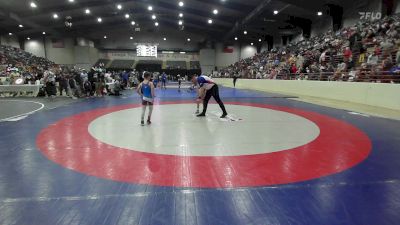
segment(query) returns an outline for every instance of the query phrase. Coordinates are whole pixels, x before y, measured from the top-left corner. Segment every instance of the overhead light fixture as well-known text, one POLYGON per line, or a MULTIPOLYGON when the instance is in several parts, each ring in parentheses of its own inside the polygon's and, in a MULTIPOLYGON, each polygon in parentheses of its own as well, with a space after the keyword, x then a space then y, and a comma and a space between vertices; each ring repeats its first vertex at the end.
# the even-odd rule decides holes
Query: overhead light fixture
POLYGON ((47 34, 45 33, 47 32, 42 32, 43 35, 47 34))
POLYGON ((148 10, 151 11, 153 10, 153 8, 150 4, 150 6, 148 6, 148 10))
POLYGON ((318 12, 317 13, 318 16, 322 16, 324 14, 320 11, 318 12))
POLYGON ((53 18, 56 19, 58 19, 59 15, 58 17, 58 14, 54 13, 56 14, 53 14, 53 18))
POLYGON ((131 21, 131 24, 132 26, 135 25, 135 21, 131 21))
POLYGON ((166 41, 168 39, 164 37, 163 40, 166 41))
POLYGON ((133 40, 133 37, 130 37, 130 40, 133 40))
POLYGON ((213 12, 214 15, 217 15, 219 13, 217 9, 214 9, 213 12))
POLYGON ((186 54, 186 52, 182 52, 184 51, 180 52, 180 54, 186 54))
POLYGON ((185 6, 184 5, 184 2, 182 1, 181 1, 177 4, 181 7, 185 6))
POLYGON ((90 14, 92 12, 88 9, 85 9, 85 14, 90 14))
POLYGON ((251 43, 252 47, 254 44, 255 43, 251 43))
POLYGON ((155 14, 153 14, 151 18, 154 20, 157 18, 155 14))
POLYGON ((189 38, 186 40, 189 42, 192 40, 189 38))
POLYGON ((107 39, 107 36, 104 36, 104 39, 107 39))
POLYGON ((213 20, 212 19, 208 19, 208 23, 211 24, 213 23, 213 20))
POLYGON ((157 22, 156 21, 154 25, 156 26, 159 26, 159 23, 157 22))
POLYGON ((9 36, 13 35, 10 31, 9 36))
POLYGON ((30 37, 27 37, 27 40, 30 40, 30 37))
POLYGON ((117 7, 118 10, 121 10, 122 9, 122 5, 120 4, 118 4, 117 7))
POLYGON ((19 28, 23 28, 24 27, 21 23, 19 26, 19 28))
POLYGON ((31 2, 30 5, 31 8, 37 8, 37 6, 35 2, 31 2))
POLYGON ((243 32, 246 36, 248 32, 246 30, 243 32))
POLYGON ((71 3, 73 3, 75 1, 73 0, 67 0, 71 3))
POLYGON ((179 20, 178 23, 179 25, 183 25, 183 21, 181 20, 179 20))
POLYGON ((276 10, 274 10, 273 13, 274 15, 278 15, 276 14, 280 13, 276 10))
POLYGON ((125 18, 128 19, 130 18, 130 15, 129 14, 125 14, 125 18))
POLYGON ((259 39, 259 42, 262 42, 262 39, 259 39))
POLYGON ((238 38, 237 37, 234 38, 237 42, 238 38))
POLYGON ((102 18, 100 17, 98 17, 97 20, 97 22, 101 23, 102 22, 102 18))
POLYGON ((183 13, 179 13, 179 17, 182 18, 183 17, 183 13))

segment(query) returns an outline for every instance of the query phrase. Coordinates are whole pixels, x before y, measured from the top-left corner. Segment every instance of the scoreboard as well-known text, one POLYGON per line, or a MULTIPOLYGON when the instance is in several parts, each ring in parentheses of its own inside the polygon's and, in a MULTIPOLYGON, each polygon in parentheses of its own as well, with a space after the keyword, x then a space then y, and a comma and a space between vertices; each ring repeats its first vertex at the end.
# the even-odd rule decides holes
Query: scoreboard
POLYGON ((142 44, 138 44, 136 49, 138 58, 139 57, 157 57, 157 45, 150 45, 142 44))

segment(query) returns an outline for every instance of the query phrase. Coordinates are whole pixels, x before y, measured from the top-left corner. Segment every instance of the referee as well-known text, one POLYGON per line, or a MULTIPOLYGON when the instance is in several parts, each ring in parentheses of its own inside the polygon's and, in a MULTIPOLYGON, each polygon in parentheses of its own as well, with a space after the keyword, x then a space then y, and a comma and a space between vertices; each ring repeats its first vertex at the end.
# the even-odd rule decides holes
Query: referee
POLYGON ((226 111, 225 107, 219 96, 219 89, 217 84, 210 78, 206 76, 202 75, 199 76, 195 75, 192 78, 192 80, 193 84, 199 86, 199 96, 200 96, 197 101, 199 101, 203 100, 203 112, 197 115, 197 117, 202 117, 206 116, 206 114, 208 103, 211 97, 213 97, 219 105, 223 113, 221 117, 219 118, 225 118, 228 114, 226 111), (204 98, 201 97, 204 96, 204 98))

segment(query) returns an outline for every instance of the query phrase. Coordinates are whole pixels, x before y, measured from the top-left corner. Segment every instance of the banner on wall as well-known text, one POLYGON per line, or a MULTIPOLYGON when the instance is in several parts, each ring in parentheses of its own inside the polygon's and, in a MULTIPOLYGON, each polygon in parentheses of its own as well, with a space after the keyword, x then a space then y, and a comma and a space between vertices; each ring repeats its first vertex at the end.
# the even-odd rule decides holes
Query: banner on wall
POLYGON ((234 51, 234 46, 225 46, 223 50, 224 53, 233 53, 234 51))
POLYGON ((106 51, 101 53, 101 58, 113 60, 117 59, 122 60, 151 60, 172 61, 199 61, 199 53, 184 53, 186 54, 178 53, 158 53, 156 58, 153 56, 144 57, 140 57, 138 56, 136 51, 106 51))
POLYGON ((52 38, 51 40, 52 44, 52 47, 55 48, 65 48, 64 41, 63 39, 56 39, 52 38))

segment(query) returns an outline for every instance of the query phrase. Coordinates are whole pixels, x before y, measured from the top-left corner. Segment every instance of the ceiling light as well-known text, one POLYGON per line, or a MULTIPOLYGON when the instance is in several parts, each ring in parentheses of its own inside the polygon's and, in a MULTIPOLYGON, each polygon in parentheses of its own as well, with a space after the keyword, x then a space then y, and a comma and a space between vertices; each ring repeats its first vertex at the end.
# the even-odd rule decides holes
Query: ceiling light
POLYGON ((185 6, 184 5, 184 2, 181 1, 177 4, 181 7, 185 6))
POLYGON ((183 18, 181 17, 183 17, 183 13, 179 13, 179 17, 183 18))
POLYGON ((18 26, 21 28, 25 27, 21 24, 18 26))
POLYGON ((168 39, 164 37, 163 40, 166 41, 168 39))
POLYGON ((246 30, 243 32, 246 36, 247 35, 247 31, 246 30))
POLYGON ((192 40, 189 38, 186 40, 189 42, 192 40))
POLYGON ((30 40, 30 37, 27 37, 27 40, 30 40))
POLYGON ((97 22, 101 23, 102 22, 102 18, 100 17, 98 17, 97 20, 97 22))
POLYGON ((30 5, 31 8, 37 8, 37 6, 35 2, 31 2, 30 5))
POLYGON ((151 18, 154 20, 157 18, 156 15, 153 14, 151 18))
POLYGON ((135 21, 131 21, 131 25, 135 25, 135 21))
POLYGON ((252 47, 254 44, 255 43, 251 43, 252 47))
POLYGON ((133 37, 130 37, 130 40, 133 40, 133 37))
POLYGON ((217 15, 219 13, 217 9, 214 9, 213 12, 213 14, 217 15))
POLYGON ((125 14, 125 18, 128 19, 130 18, 130 15, 129 14, 125 14))
POLYGON ((85 12, 85 14, 90 14, 91 11, 88 9, 86 9, 85 12))
POLYGON ((9 33, 9 36, 14 35, 11 33, 9 33))
POLYGON ((273 13, 274 15, 278 15, 276 14, 280 13, 276 10, 274 10, 273 13))
POLYGON ((47 34, 45 33, 47 32, 42 32, 43 35, 47 34))
POLYGON ((319 11, 320 12, 317 12, 318 17, 319 16, 322 16, 323 14, 323 13, 319 11))
POLYGON ((262 39, 259 39, 259 42, 262 42, 262 39))
POLYGON ((179 25, 183 25, 183 21, 181 20, 179 20, 178 23, 179 25))
POLYGON ((209 24, 212 24, 213 22, 212 18, 211 20, 210 18, 208 21, 209 24))
POLYGON ((148 10, 151 11, 153 10, 153 8, 150 4, 150 6, 148 6, 148 10))
POLYGON ((120 4, 118 4, 117 7, 118 10, 121 10, 122 9, 122 5, 120 4))
POLYGON ((238 40, 238 38, 236 37, 233 39, 238 40))
POLYGON ((155 26, 159 26, 159 23, 157 22, 155 22, 155 26))
POLYGON ((104 36, 104 39, 107 39, 107 36, 104 36))
POLYGON ((53 14, 53 18, 56 19, 58 18, 58 14, 53 14))
POLYGON ((75 1, 73 0, 69 0, 70 3, 71 1, 71 3, 75 1))
POLYGON ((180 52, 180 54, 186 54, 186 52, 180 52))

